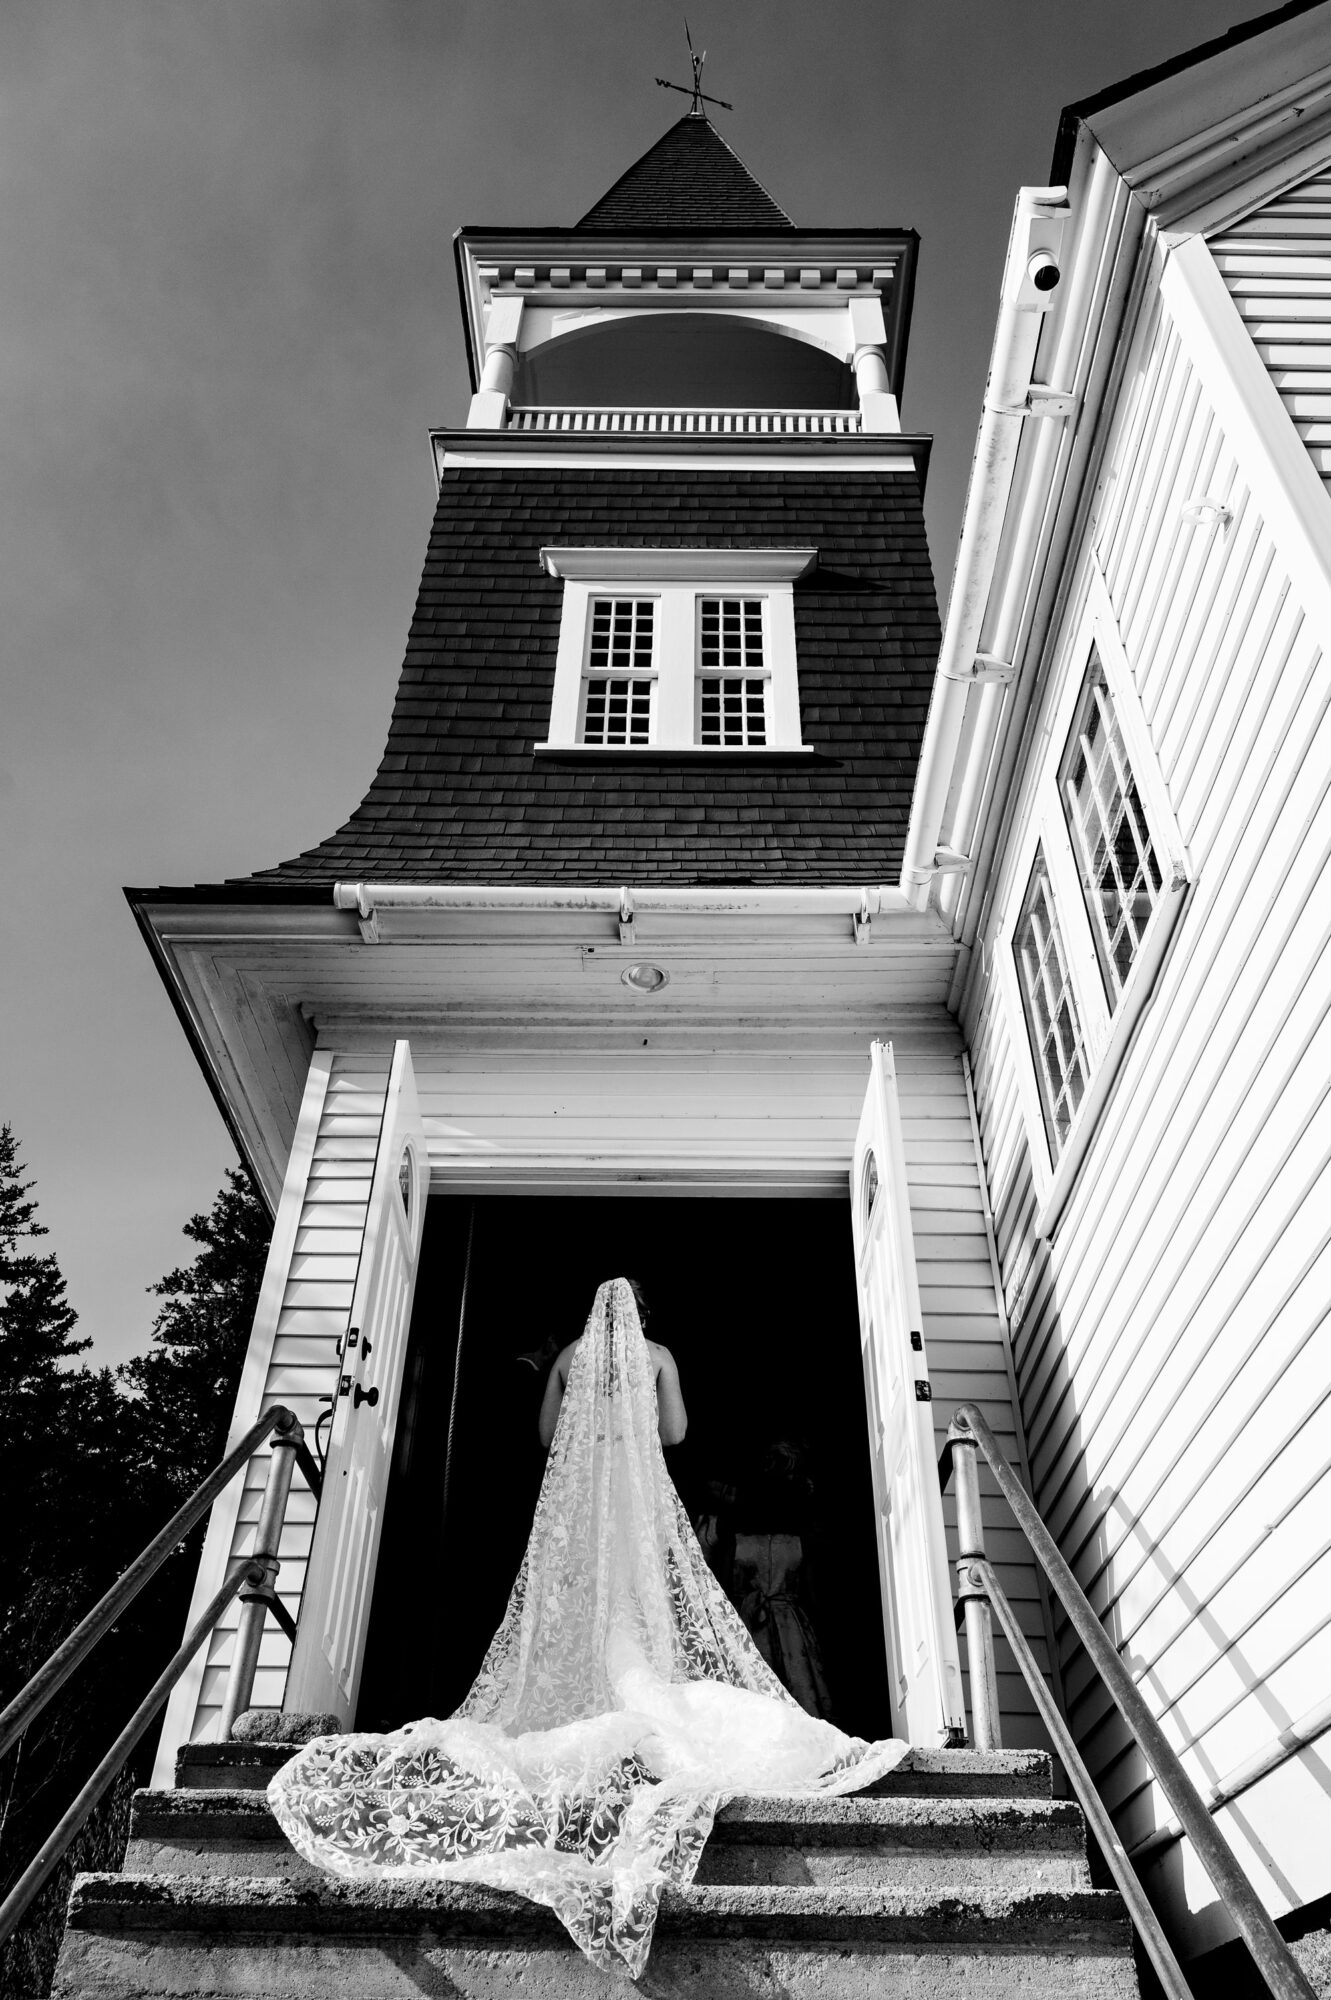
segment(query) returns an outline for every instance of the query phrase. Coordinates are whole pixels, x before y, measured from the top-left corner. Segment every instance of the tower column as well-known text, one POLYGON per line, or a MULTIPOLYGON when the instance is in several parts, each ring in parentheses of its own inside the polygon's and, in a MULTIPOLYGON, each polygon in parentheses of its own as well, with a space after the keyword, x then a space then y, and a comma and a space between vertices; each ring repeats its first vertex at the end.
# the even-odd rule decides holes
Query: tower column
POLYGON ((853 363, 863 431, 873 433, 900 433, 900 420, 896 399, 891 390, 885 355, 886 331, 881 299, 875 298, 855 298, 849 302, 850 325, 853 344, 853 363))
POLYGON ((853 360, 863 430, 869 432, 900 432, 900 421, 896 400, 890 390, 885 358, 881 349, 875 346, 857 347, 853 360))
POLYGON ((478 387, 472 398, 468 418, 468 428, 503 428, 506 422, 518 356, 523 300, 519 298, 499 298, 492 301, 487 312, 485 330, 485 354, 478 387))

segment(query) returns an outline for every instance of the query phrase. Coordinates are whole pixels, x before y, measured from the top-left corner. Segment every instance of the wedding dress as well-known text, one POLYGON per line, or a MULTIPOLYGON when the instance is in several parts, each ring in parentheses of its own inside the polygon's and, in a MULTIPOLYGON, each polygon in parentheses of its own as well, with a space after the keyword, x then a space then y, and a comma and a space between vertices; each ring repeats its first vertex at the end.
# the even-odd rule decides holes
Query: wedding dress
POLYGON ((279 1824, 301 1855, 334 1873, 358 1879, 447 1879, 512 1889, 553 1909, 593 1964, 637 1978, 646 1964, 662 1888, 691 1881, 718 1808, 729 1795, 856 1791, 893 1767, 909 1746, 894 1740, 867 1744, 806 1713, 777 1680, 709 1568, 664 1464, 652 1365, 628 1282, 603 1283, 574 1355, 526 1552, 503 1619, 465 1702, 448 1721, 421 1720, 389 1734, 324 1737, 304 1747, 272 1780, 268 1795, 279 1824))

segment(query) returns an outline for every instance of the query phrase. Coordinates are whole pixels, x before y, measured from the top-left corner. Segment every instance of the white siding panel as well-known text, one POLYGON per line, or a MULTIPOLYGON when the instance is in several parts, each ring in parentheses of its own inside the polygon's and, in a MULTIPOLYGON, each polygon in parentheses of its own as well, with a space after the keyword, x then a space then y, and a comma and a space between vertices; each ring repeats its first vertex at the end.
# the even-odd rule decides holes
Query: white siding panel
POLYGON ((1331 174, 1321 171, 1210 240, 1211 252, 1272 380, 1325 482, 1331 475, 1331 293, 1331 174))
MULTIPOLYGON (((337 1348, 348 1322, 360 1241, 370 1184, 358 1162, 373 1152, 388 1070, 388 1054, 378 1068, 358 1062, 360 1074, 349 1079, 336 1059, 332 1060, 311 1149, 311 1163, 289 1240, 282 1246, 275 1230, 274 1255, 284 1260, 279 1296, 265 1325, 265 1303, 261 1304, 232 1430, 243 1431, 266 1406, 279 1400, 295 1410, 309 1437, 338 1380, 337 1348)), ((234 1601, 217 1626, 202 1671, 183 1680, 168 1712, 154 1782, 171 1784, 175 1747, 183 1741, 209 1741, 215 1730, 240 1611, 234 1601)), ((250 1552, 270 1457, 266 1448, 250 1462, 239 1488, 218 1502, 199 1577, 204 1596, 213 1593, 233 1563, 250 1552)), ((280 1550, 279 1590, 290 1611, 297 1615, 313 1525, 314 1505, 297 1472, 280 1550)), ((270 1625, 266 1630, 254 1698, 256 1705, 281 1705, 290 1650, 286 1637, 270 1625)))
MULTIPOLYGON (((1240 464, 1159 300, 1148 306, 1127 375, 1091 538, 1195 878, 1171 948, 1051 1244, 1041 1245, 1016 1065, 1030 1060, 1021 1029, 981 985, 968 1005, 979 1117, 1037 1501, 1185 1764, 1203 1787, 1219 1781, 1317 1701, 1331 1669, 1331 989, 1331 666, 1240 464), (1185 523, 1182 504, 1204 493, 1232 509, 1223 529, 1185 523)), ((1057 1626, 1069 1713, 1127 1840, 1139 1838, 1170 1814, 1064 1623, 1057 1626)), ((1306 289, 1331 275, 1304 267, 1283 274, 1300 287, 1299 327, 1322 313, 1306 348, 1291 334, 1276 385, 1288 397, 1331 392, 1331 289, 1306 289), (1325 383, 1297 365, 1316 343, 1325 383)), ((1269 252, 1248 224, 1211 247, 1251 328, 1278 294, 1240 259, 1269 252)), ((1265 1864, 1274 1909, 1331 1891, 1331 1852, 1282 1856, 1276 1846, 1265 1864)), ((1314 191, 1331 232, 1331 177, 1314 191)), ((1212 1939, 1183 1916, 1185 1943, 1212 1939)), ((1157 1879, 1175 1879, 1182 1863, 1160 1862, 1157 1879)), ((1244 1825, 1241 1800, 1224 1822, 1244 1825)))

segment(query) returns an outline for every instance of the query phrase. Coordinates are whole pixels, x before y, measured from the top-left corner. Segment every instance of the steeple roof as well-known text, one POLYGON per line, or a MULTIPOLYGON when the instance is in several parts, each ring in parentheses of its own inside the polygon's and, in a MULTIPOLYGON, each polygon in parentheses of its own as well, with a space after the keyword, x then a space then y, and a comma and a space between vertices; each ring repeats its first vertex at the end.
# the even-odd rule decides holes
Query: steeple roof
POLYGON ((645 229, 668 229, 678 233, 786 230, 795 225, 748 170, 704 114, 686 112, 594 205, 577 225, 580 230, 630 232, 645 229))

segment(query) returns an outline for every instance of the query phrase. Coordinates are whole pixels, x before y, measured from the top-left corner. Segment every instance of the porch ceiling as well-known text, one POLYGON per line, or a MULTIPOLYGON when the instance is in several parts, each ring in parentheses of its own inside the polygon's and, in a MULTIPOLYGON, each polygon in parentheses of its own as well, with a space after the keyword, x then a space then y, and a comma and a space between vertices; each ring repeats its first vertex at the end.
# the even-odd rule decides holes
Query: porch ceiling
POLYGON ((377 913, 378 941, 366 942, 355 913, 308 905, 200 904, 163 891, 130 899, 235 1141, 271 1200, 280 1185, 310 1053, 315 1045, 412 1031, 479 1036, 493 1049, 531 1047, 534 1038, 610 1046, 650 1036, 653 1047, 719 1045, 764 1035, 806 1046, 869 1039, 905 1008, 941 1015, 956 961, 956 941, 932 913, 889 912, 874 919, 870 942, 858 945, 846 915, 639 914, 631 945, 620 944, 617 918, 605 912, 386 911, 377 913), (625 986, 620 974, 640 959, 660 966, 670 983, 649 995, 625 986))

